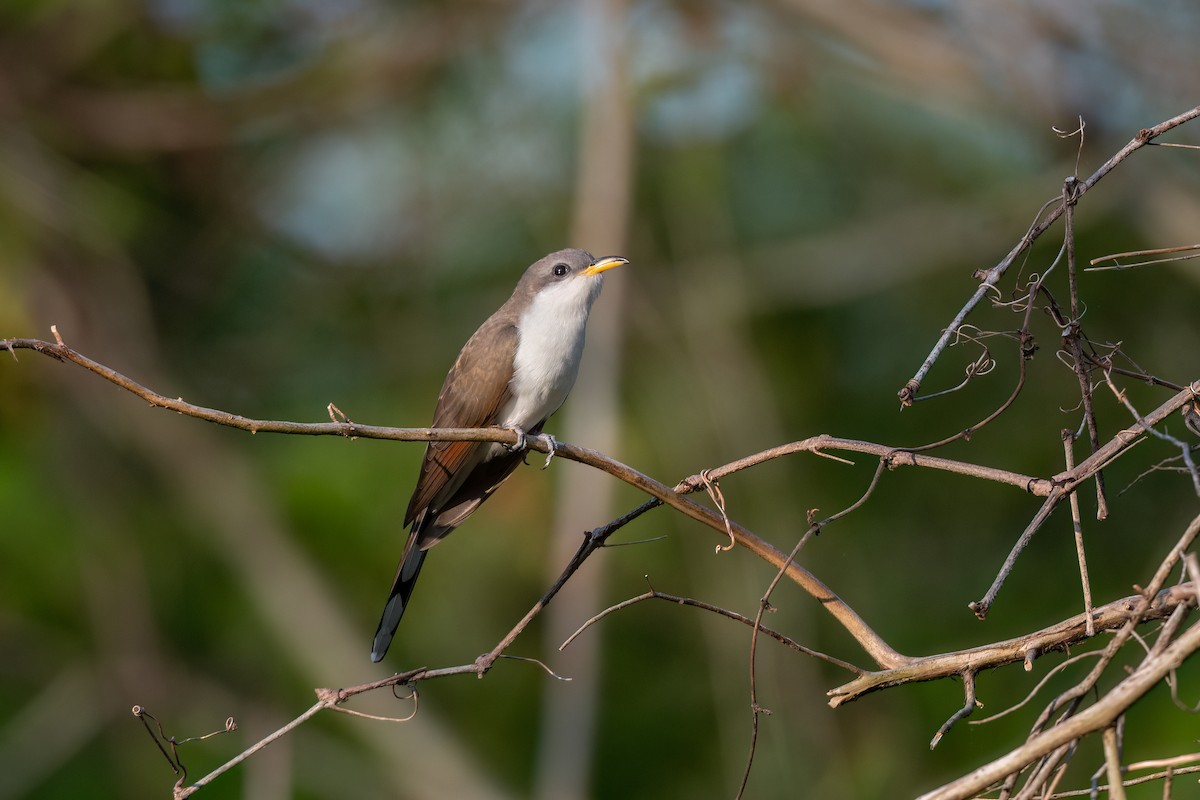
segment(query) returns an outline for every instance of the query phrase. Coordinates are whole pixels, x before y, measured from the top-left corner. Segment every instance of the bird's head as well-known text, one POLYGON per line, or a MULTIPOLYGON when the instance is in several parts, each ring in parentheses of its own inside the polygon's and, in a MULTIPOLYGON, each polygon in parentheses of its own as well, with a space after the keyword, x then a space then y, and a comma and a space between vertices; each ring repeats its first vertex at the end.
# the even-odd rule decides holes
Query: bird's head
POLYGON ((535 297, 547 292, 564 300, 571 298, 583 303, 587 309, 598 295, 603 282, 603 273, 612 268, 628 263, 627 259, 614 256, 596 258, 586 251, 579 249, 565 249, 547 255, 530 266, 521 279, 514 294, 514 298, 521 296, 530 301, 535 297))

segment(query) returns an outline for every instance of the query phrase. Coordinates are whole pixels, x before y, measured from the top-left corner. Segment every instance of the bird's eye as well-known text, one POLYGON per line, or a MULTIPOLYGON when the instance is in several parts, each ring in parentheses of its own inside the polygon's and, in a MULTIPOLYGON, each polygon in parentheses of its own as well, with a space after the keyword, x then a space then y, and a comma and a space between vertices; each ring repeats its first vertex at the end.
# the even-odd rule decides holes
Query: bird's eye
POLYGON ((566 264, 560 263, 553 266, 553 275, 560 277, 565 275, 569 272, 569 268, 566 264))

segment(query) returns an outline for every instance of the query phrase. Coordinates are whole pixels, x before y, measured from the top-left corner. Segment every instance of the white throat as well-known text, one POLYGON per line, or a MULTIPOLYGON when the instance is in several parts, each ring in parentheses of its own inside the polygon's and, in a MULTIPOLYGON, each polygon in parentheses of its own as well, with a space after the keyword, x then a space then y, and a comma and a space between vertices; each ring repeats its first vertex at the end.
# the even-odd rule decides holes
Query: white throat
POLYGON ((500 424, 528 430, 544 421, 562 405, 575 382, 584 346, 586 324, 590 310, 602 287, 603 275, 591 276, 576 276, 565 281, 547 286, 537 293, 518 321, 518 343, 514 360, 514 373, 510 383, 512 397, 499 414, 500 424))

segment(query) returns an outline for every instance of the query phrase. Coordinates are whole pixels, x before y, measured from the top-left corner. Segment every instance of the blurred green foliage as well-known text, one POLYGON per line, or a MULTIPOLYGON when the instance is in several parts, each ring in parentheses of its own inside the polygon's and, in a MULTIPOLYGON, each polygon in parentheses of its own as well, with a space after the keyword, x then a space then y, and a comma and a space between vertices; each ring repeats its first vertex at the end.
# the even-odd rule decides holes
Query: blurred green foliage
MULTIPOLYGON (((895 395, 976 284, 971 272, 997 263, 1070 173, 1088 174, 1139 129, 1193 106, 1200 13, 1191 2, 981 5, 968 2, 616 2, 625 55, 602 51, 588 15, 572 4, 275 0, 31 2, 0 8, 0 337, 48 337, 52 323, 76 349, 168 395, 252 417, 320 420, 331 400, 360 423, 423 426, 456 350, 533 259, 568 242, 589 58, 627 61, 636 147, 623 321, 619 459, 667 483, 761 449, 821 432, 906 446, 943 438, 986 417, 1016 384, 1016 345, 990 338, 998 368, 959 392, 898 413, 895 395), (1084 118, 1087 139, 1059 138, 1084 118)), ((246 435, 160 412, 82 372, 24 352, 0 370, 0 798, 167 796, 174 777, 128 710, 141 703, 181 739, 239 720, 241 731, 183 747, 192 780, 304 709, 312 686, 347 686, 388 674, 367 661, 367 644, 403 538, 399 526, 420 454, 418 445, 246 435)), ((810 544, 801 557, 902 652, 925 655, 1017 635, 1077 612, 1073 541, 1063 513, 1036 538, 985 625, 968 614, 1037 504, 1020 491, 903 469, 887 475, 868 504, 810 544)), ((204 797, 532 796, 546 693, 574 691, 530 664, 504 661, 484 680, 440 680, 421 686, 420 714, 401 726, 325 714, 201 792, 204 797)), ((746 630, 696 610, 646 602, 601 622, 599 718, 587 793, 594 798, 730 797, 739 783, 749 743, 746 630)), ((963 700, 956 682, 903 687, 830 711, 823 694, 847 674, 766 645, 757 658, 764 717, 748 796, 858 798, 914 795, 1005 751, 1031 721, 1020 713, 980 729, 960 724, 931 754, 927 740, 963 700)), ((568 462, 523 471, 431 559, 389 668, 462 664, 493 645, 546 587, 555 491, 568 462)), ((1097 341, 1118 341, 1149 372, 1180 383, 1196 379, 1200 271, 1189 263, 1084 277, 1085 327, 1097 341)), ((1081 263, 1109 252, 1194 243, 1200 168, 1183 150, 1141 151, 1084 198, 1077 221, 1081 263)), ((605 551, 604 598, 615 602, 654 586, 752 614, 773 571, 739 551, 713 556, 711 534, 659 509, 621 535, 665 540, 605 551)), ((1026 390, 1006 416, 940 454, 1042 476, 1062 469, 1059 429, 1078 426, 1076 378, 1055 357, 1059 332, 1041 317, 1026 390)), ((1176 474, 1138 480, 1098 525, 1084 497, 1093 591, 1103 603, 1145 580, 1197 506, 1176 474)), ((829 515, 859 498, 873 470, 808 457, 776 461, 722 482, 732 516, 787 551, 814 507, 829 515)), ((856 645, 807 597, 783 585, 769 623, 810 647, 866 664, 856 645)), ((1130 758, 1173 755, 1195 736, 1160 689, 1131 716, 1130 758)), ((1029 674, 1015 666, 979 677, 988 712, 1017 702, 1059 657, 1029 674)), ((1171 452, 1150 443, 1108 472, 1116 492, 1171 452)), ((967 344, 944 355, 924 392, 952 387, 979 350, 967 344)), ((557 645, 537 622, 513 652, 554 663, 557 645)), ((983 330, 1013 331, 1021 320, 1008 308, 981 308, 970 320, 983 330)), ((1056 228, 1021 263, 1023 273, 1046 271, 1062 240, 1056 228)), ((1109 435, 1129 418, 1103 390, 1097 412, 1109 435)), ((376 697, 356 708, 403 717, 412 703, 376 697)), ((1129 397, 1144 412, 1167 395, 1129 380, 1129 397)), ((614 516, 642 499, 622 487, 614 516)), ((1066 302, 1062 267, 1050 287, 1066 302)), ((1100 762, 1089 750, 1078 775, 1100 762)))

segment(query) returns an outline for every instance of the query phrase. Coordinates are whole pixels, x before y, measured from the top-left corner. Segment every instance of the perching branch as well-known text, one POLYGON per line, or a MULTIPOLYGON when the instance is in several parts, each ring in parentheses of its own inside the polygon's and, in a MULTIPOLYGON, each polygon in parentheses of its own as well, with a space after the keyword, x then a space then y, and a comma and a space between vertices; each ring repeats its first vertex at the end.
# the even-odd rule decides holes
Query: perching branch
MULTIPOLYGON (((786 577, 811 595, 838 620, 880 666, 896 666, 906 660, 867 625, 858 614, 813 574, 799 564, 789 563, 785 554, 744 527, 714 510, 684 497, 685 489, 675 490, 599 452, 556 440, 553 447, 556 455, 603 471, 726 536, 732 536, 737 543, 777 568, 785 568, 786 577)), ((180 398, 168 398, 85 356, 64 344, 55 329, 57 342, 17 338, 0 340, 0 350, 31 350, 64 362, 74 363, 147 401, 153 407, 162 408, 217 424, 251 432, 380 439, 399 441, 492 441, 513 445, 518 441, 515 432, 499 428, 465 429, 433 428, 396 428, 344 422, 314 423, 254 419, 185 402, 180 398)), ((528 448, 547 454, 551 451, 549 437, 527 437, 528 448)))

